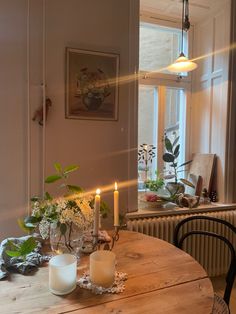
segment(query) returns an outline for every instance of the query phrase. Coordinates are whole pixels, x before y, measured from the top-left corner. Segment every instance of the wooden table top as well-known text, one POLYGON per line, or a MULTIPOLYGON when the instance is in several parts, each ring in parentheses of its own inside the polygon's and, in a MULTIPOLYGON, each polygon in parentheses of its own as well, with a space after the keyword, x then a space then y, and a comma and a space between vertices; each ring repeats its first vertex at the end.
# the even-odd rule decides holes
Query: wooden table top
MULTIPOLYGON (((117 313, 150 314, 154 313, 175 314, 211 314, 213 302, 213 290, 211 282, 202 267, 189 255, 166 242, 140 233, 121 231, 119 241, 115 244, 114 251, 117 257, 117 270, 128 273, 125 291, 119 294, 111 294, 95 295, 90 291, 77 287, 71 294, 64 296, 57 296, 50 293, 48 287, 48 266, 42 267, 32 276, 24 276, 17 274, 11 274, 8 280, 0 281, 0 314, 21 313, 94 313, 117 313)), ((88 267, 89 257, 85 256, 78 267, 79 277, 88 267)))

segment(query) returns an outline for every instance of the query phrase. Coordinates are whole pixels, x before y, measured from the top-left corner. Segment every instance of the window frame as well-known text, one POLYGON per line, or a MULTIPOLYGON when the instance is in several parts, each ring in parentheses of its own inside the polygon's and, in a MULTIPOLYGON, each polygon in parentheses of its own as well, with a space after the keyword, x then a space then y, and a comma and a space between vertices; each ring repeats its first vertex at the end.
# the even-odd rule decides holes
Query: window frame
MULTIPOLYGON (((157 142, 162 144, 162 137, 164 133, 164 117, 165 95, 167 87, 183 89, 185 92, 185 106, 186 110, 185 115, 185 137, 183 142, 185 149, 185 153, 183 157, 185 160, 189 160, 190 154, 190 145, 191 103, 192 79, 192 74, 191 72, 186 76, 181 77, 175 74, 159 73, 155 72, 152 73, 144 71, 139 71, 139 85, 147 85, 152 86, 158 89, 158 131, 157 142)), ((181 22, 177 20, 171 20, 163 18, 157 15, 145 12, 141 12, 140 17, 140 23, 144 22, 145 23, 155 24, 160 26, 172 28, 177 28, 181 29, 181 22)), ((190 59, 192 55, 192 46, 193 34, 194 30, 192 24, 188 34, 188 55, 190 59)), ((164 152, 164 145, 159 144, 157 152, 158 156, 162 156, 164 152)), ((157 165, 158 169, 163 169, 164 164, 162 158, 157 158, 157 165)))

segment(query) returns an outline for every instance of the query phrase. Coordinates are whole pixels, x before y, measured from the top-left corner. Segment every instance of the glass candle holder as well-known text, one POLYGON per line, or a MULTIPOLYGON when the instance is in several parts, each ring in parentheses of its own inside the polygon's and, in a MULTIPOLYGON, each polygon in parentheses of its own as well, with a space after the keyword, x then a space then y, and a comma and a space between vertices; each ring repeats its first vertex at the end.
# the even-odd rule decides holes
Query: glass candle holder
POLYGON ((97 251, 92 253, 90 256, 90 278, 93 284, 104 287, 105 288, 109 287, 114 283, 115 273, 115 255, 112 251, 100 250, 102 251, 97 251))
POLYGON ((63 254, 55 256, 49 260, 49 290, 54 294, 58 295, 62 295, 67 294, 71 292, 76 288, 77 270, 77 260, 75 256, 70 254, 63 254))

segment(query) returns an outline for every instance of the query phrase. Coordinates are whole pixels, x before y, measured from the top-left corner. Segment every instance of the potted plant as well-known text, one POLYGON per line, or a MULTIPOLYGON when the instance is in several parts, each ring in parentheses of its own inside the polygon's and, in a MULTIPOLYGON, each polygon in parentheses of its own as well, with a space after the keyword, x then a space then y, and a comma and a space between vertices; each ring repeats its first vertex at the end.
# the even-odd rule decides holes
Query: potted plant
POLYGON ((151 166, 152 164, 152 162, 156 155, 155 152, 156 147, 153 145, 147 144, 143 143, 145 144, 141 144, 139 149, 138 152, 138 159, 139 165, 138 170, 144 172, 144 181, 145 183, 148 179, 149 165, 151 166))
POLYGON ((162 188, 164 185, 164 179, 159 175, 158 171, 155 171, 156 178, 152 180, 152 179, 147 180, 144 184, 145 188, 146 188, 153 192, 158 192, 158 190, 162 188))
MULTIPOLYGON (((154 206, 155 207, 159 207, 166 202, 156 193, 164 186, 164 181, 163 177, 159 175, 158 171, 155 171, 155 175, 156 175, 155 179, 151 179, 147 180, 144 184, 144 185, 147 190, 148 188, 151 193, 146 193, 145 198, 147 202, 152 202, 154 206)), ((152 205, 151 207, 153 207, 152 205)))
MULTIPOLYGON (((65 193, 61 196, 55 198, 47 192, 45 193, 44 197, 35 197, 31 198, 31 207, 32 211, 30 216, 25 217, 23 221, 19 220, 20 226, 26 231, 32 232, 37 227, 43 239, 50 238, 50 242, 52 250, 57 253, 70 252, 74 253, 78 255, 83 244, 84 235, 91 232, 94 216, 94 196, 84 192, 80 186, 68 184, 67 180, 70 174, 80 168, 76 165, 72 165, 64 168, 58 163, 54 164, 56 173, 47 177, 45 183, 50 184, 58 181, 62 181, 59 187, 65 190, 65 193)), ((108 210, 107 205, 103 202, 101 202, 100 212, 102 216, 106 215, 108 210)))
POLYGON ((172 199, 174 200, 176 195, 181 194, 179 193, 184 193, 185 189, 184 185, 187 185, 193 188, 194 188, 194 185, 189 181, 184 178, 178 178, 179 173, 183 172, 184 171, 183 167, 191 163, 192 161, 193 160, 187 161, 179 165, 178 164, 178 158, 180 151, 179 137, 178 137, 172 142, 165 134, 164 143, 166 152, 163 154, 163 158, 164 162, 170 164, 171 170, 168 170, 168 172, 164 177, 164 179, 168 180, 170 179, 174 179, 174 181, 167 182, 166 186, 165 186, 168 191, 170 194, 172 199))

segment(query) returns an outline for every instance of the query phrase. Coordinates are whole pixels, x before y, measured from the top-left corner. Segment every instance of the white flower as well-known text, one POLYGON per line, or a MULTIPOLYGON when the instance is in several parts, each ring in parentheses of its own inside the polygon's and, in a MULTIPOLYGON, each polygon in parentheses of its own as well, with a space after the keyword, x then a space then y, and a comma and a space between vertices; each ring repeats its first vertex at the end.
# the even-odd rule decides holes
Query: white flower
POLYGON ((49 236, 50 224, 44 217, 39 224, 39 230, 41 235, 43 239, 47 239, 49 236))

